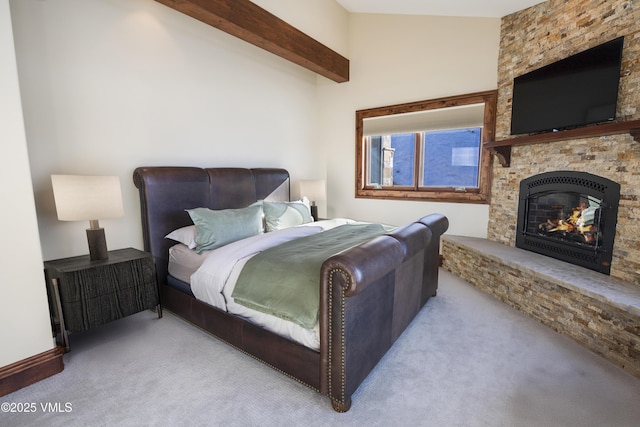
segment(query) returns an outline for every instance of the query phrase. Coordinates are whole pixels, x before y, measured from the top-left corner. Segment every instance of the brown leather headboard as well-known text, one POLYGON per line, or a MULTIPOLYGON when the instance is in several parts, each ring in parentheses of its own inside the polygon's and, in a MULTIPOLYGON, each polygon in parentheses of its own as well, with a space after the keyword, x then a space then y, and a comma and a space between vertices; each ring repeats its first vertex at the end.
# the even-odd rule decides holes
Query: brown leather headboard
POLYGON ((186 209, 205 207, 216 210, 245 207, 259 200, 288 201, 290 197, 290 181, 289 174, 285 169, 267 168, 246 169, 242 168, 209 168, 185 167, 140 167, 135 169, 133 176, 134 185, 139 189, 144 248, 155 256, 159 283, 164 285, 166 281, 168 258, 168 250, 174 242, 164 238, 169 232, 192 223, 186 209))

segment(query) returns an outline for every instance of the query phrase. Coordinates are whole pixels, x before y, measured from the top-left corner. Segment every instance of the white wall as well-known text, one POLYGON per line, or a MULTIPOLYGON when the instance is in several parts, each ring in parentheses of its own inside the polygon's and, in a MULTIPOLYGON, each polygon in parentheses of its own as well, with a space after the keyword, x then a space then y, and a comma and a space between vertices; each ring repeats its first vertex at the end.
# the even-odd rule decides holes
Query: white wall
MULTIPOLYGON (((142 247, 138 195, 130 176, 137 165, 251 166, 287 167, 294 179, 325 177, 322 148, 317 144, 318 124, 317 76, 311 72, 151 0, 60 0, 43 2, 38 0, 12 0, 12 10, 29 148, 43 257, 49 259, 86 253, 85 223, 63 223, 56 219, 49 175, 56 173, 119 175, 122 183, 125 211, 125 218, 100 221, 106 231, 108 247, 112 249, 130 246, 142 247)), ((308 11, 297 7, 298 15, 335 16, 344 21, 343 40, 347 38, 345 11, 324 0, 308 11), (331 6, 324 15, 317 12, 323 4, 331 6)), ((314 21, 316 35, 322 32, 320 22, 314 21)))
POLYGON ((39 239, 24 129, 11 23, 9 0, 0 0, 0 95, 0 156, 3 160, 0 170, 0 195, 3 206, 1 226, 3 242, 0 248, 0 268, 2 275, 0 288, 0 368, 51 349, 54 345, 51 332, 39 239))
POLYGON ((446 214, 450 221, 449 233, 486 238, 488 218, 488 205, 457 204, 426 202, 355 199, 355 110, 494 89, 497 87, 497 63, 501 20, 490 18, 466 18, 398 15, 352 14, 349 21, 350 82, 339 85, 332 85, 324 81, 319 82, 321 99, 321 143, 327 156, 329 216, 344 216, 399 225, 433 212, 446 214))

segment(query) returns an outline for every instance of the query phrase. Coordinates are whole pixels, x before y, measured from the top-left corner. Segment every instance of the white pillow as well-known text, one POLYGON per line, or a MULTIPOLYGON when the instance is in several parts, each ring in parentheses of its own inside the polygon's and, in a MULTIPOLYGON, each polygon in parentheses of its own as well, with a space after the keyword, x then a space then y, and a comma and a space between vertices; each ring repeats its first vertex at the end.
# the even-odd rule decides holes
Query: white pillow
POLYGON ((190 249, 195 249, 197 244, 196 241, 196 229, 195 225, 189 225, 173 231, 164 237, 184 244, 190 249))
POLYGON ((313 222, 310 211, 310 205, 307 198, 303 196, 302 200, 289 202, 273 202, 263 201, 263 207, 265 219, 266 230, 267 232, 286 228, 313 222))

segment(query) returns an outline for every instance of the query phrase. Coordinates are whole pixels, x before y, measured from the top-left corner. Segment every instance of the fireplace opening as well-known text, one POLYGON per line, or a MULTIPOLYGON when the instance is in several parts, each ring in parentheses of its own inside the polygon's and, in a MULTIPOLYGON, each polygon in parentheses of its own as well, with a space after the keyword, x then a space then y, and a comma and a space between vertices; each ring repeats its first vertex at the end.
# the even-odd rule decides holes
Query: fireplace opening
POLYGON ((516 237, 516 247, 528 250, 588 268, 609 275, 612 257, 620 193, 620 184, 605 178, 584 172, 568 171, 555 171, 532 176, 521 181, 518 210, 516 237))

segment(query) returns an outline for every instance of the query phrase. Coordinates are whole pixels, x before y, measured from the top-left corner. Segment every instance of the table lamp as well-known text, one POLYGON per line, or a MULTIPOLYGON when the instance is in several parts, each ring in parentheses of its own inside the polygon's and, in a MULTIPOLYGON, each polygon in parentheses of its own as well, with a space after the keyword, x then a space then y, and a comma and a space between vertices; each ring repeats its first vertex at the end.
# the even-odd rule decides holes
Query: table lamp
POLYGON ((120 217, 124 215, 119 176, 92 176, 70 175, 51 175, 55 203, 58 219, 62 221, 72 221, 89 220, 90 227, 86 230, 90 257, 91 261, 108 259, 108 254, 104 229, 99 227, 99 219, 104 219, 120 217))
POLYGON ((300 192, 301 197, 306 196, 310 200, 311 204, 311 214, 315 221, 319 220, 318 219, 318 211, 317 202, 322 202, 326 201, 326 185, 324 180, 301 180, 299 184, 300 192))

